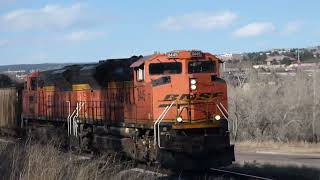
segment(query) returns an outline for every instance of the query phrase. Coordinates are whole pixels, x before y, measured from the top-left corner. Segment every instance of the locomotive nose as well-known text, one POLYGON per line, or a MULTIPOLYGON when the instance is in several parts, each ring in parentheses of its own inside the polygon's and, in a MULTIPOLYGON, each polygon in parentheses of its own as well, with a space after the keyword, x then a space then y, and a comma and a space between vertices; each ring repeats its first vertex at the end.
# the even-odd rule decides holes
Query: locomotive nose
POLYGON ((158 114, 160 115, 173 101, 174 103, 172 107, 171 107, 166 116, 167 119, 179 123, 188 123, 210 121, 218 121, 224 117, 217 104, 222 104, 224 108, 220 108, 221 109, 227 109, 226 100, 226 88, 224 83, 219 82, 215 82, 212 78, 210 74, 201 74, 197 75, 192 75, 186 76, 184 83, 181 82, 181 78, 176 80, 175 77, 171 77, 171 84, 160 87, 153 88, 158 93, 154 96, 162 99, 158 100, 154 101, 160 103, 156 106, 159 108, 158 114))
POLYGON ((227 113, 227 104, 226 83, 215 74, 204 73, 202 74, 193 74, 189 75, 189 90, 187 98, 183 98, 184 101, 187 101, 188 109, 187 115, 189 120, 192 122, 197 122, 201 121, 214 120, 218 121, 225 118, 227 113))

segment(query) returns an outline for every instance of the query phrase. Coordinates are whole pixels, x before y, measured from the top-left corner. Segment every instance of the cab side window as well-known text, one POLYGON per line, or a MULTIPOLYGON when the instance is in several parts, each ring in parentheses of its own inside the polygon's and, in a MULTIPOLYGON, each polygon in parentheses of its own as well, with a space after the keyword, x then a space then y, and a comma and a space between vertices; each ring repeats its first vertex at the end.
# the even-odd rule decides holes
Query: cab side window
POLYGON ((155 75, 172 74, 180 74, 182 71, 182 64, 179 62, 171 62, 169 63, 153 63, 149 65, 149 74, 151 75, 155 75))
POLYGON ((136 73, 137 81, 140 82, 144 81, 145 77, 144 66, 143 65, 139 67, 138 67, 136 71, 136 73))

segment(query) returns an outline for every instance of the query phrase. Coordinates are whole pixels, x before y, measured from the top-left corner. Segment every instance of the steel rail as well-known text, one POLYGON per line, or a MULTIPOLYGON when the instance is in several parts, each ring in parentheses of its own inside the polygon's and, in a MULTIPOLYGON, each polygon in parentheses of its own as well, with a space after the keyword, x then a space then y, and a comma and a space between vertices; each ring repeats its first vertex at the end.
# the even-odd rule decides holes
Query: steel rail
POLYGON ((231 171, 221 169, 211 168, 210 169, 210 170, 215 171, 222 173, 225 173, 237 176, 241 176, 243 177, 255 179, 260 180, 272 180, 271 178, 267 178, 253 175, 242 173, 231 171))

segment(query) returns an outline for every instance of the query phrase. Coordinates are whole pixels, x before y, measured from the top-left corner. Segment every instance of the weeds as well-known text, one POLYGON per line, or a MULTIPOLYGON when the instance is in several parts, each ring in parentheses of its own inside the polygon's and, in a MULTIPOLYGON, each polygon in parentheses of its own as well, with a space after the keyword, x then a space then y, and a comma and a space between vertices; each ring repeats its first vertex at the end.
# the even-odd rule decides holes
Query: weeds
MULTIPOLYGON (((2 179, 17 180, 17 179, 26 180, 63 180, 68 179, 72 180, 111 179, 118 179, 117 174, 121 171, 132 168, 132 162, 125 162, 120 160, 116 154, 105 154, 91 159, 69 153, 65 153, 60 151, 55 147, 49 143, 44 145, 30 142, 24 143, 10 144, 3 148, 0 157, 1 158, 0 165, 0 173, 2 179)), ((132 175, 125 179, 142 179, 140 175, 132 175)))

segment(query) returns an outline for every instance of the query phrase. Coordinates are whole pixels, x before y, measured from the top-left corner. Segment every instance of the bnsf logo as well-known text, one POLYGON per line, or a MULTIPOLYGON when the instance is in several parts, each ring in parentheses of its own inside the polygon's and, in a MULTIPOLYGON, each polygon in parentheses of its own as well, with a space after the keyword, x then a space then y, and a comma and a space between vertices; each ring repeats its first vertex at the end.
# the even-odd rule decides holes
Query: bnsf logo
POLYGON ((181 94, 183 95, 175 94, 169 94, 164 97, 163 101, 173 101, 177 100, 184 101, 190 100, 195 101, 207 100, 215 98, 223 95, 225 93, 221 92, 217 92, 215 93, 209 93, 193 94, 194 95, 186 94, 181 94))
MULTIPOLYGON (((192 105, 201 103, 206 102, 209 100, 216 98, 223 95, 225 93, 221 92, 217 92, 215 93, 210 93, 192 94, 194 95, 186 94, 181 94, 183 95, 175 94, 169 94, 164 97, 163 101, 167 102, 171 101, 170 102, 177 100, 182 101, 189 101, 189 103, 183 103, 178 105, 185 105, 192 104, 192 105)), ((163 108, 169 106, 170 104, 165 103, 159 105, 159 108, 163 108)))

